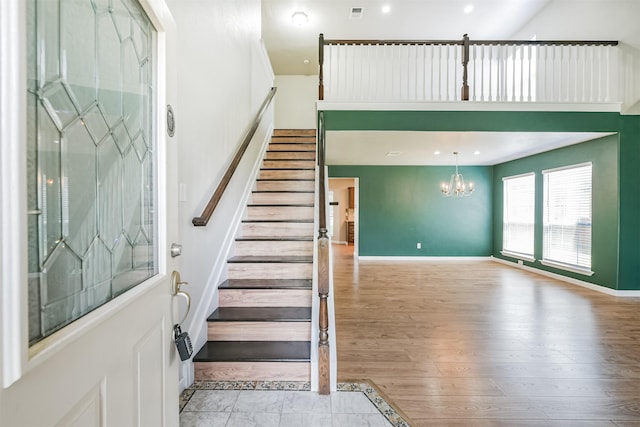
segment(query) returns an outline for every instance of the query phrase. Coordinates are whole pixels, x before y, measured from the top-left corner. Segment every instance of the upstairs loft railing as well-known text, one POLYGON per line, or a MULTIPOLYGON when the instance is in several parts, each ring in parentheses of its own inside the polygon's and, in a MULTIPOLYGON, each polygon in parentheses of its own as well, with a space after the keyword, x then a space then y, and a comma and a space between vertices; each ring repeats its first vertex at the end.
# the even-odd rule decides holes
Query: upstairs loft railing
POLYGON ((201 215, 192 219, 193 226, 206 226, 214 212, 240 162, 261 122, 263 116, 270 104, 277 90, 277 87, 272 87, 269 91, 259 110, 244 137, 234 157, 225 172, 220 182, 203 211, 201 215))
POLYGON ((330 286, 330 249, 326 216, 327 204, 327 198, 325 166, 325 141, 324 112, 319 112, 317 136, 318 140, 317 149, 317 154, 319 173, 319 226, 317 243, 318 263, 318 285, 319 307, 319 330, 318 353, 318 364, 319 394, 330 394, 330 367, 329 322, 328 301, 330 286))
POLYGON ((333 101, 418 101, 422 102, 459 101, 599 103, 621 102, 623 97, 622 84, 625 72, 617 41, 558 41, 470 40, 466 34, 462 40, 330 40, 319 34, 319 99, 333 101))

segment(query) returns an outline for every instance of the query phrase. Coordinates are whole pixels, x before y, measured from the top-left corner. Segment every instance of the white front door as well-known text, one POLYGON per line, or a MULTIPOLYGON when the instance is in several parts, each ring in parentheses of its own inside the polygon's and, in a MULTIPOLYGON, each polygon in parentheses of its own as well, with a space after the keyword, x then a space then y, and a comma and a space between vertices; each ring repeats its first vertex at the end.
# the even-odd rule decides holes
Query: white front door
POLYGON ((173 339, 173 325, 184 316, 184 308, 172 294, 170 279, 179 259, 170 257, 170 245, 178 241, 175 187, 177 136, 167 136, 166 106, 175 103, 173 60, 174 22, 163 0, 0 0, 0 110, 1 118, 0 139, 0 426, 172 426, 178 424, 178 358, 173 339))

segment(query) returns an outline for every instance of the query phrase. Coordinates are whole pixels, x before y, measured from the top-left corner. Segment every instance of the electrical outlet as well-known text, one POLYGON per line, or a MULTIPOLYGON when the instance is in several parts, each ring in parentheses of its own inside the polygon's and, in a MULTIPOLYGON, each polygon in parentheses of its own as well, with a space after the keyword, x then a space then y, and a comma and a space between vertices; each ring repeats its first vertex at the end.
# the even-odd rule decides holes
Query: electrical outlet
POLYGON ((421 249, 421 244, 419 241, 416 245, 417 249, 421 249))

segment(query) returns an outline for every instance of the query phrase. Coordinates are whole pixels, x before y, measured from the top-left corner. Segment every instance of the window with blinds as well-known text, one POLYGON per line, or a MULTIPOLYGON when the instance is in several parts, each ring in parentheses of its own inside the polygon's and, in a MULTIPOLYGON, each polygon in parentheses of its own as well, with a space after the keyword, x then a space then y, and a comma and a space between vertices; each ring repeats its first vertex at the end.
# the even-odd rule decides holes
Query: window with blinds
POLYGON ((535 200, 535 173, 527 174, 503 178, 503 255, 511 256, 534 261, 534 226, 535 218, 534 214, 535 200))
POLYGON ((591 275, 591 244, 592 204, 592 164, 588 163, 550 170, 543 171, 544 183, 543 232, 543 264, 552 266, 584 274, 591 275))

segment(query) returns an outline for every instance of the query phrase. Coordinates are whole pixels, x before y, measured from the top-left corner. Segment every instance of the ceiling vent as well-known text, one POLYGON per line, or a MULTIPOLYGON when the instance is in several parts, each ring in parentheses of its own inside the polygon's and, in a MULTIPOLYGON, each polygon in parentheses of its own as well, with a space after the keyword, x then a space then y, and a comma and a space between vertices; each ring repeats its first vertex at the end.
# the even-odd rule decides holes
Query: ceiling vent
POLYGON ((363 7, 352 7, 350 10, 350 19, 354 20, 361 19, 363 14, 363 7))

